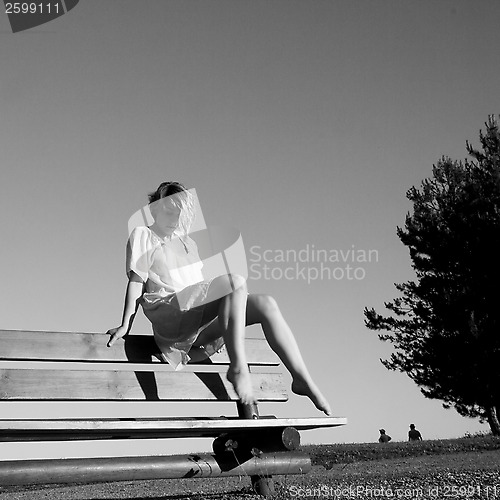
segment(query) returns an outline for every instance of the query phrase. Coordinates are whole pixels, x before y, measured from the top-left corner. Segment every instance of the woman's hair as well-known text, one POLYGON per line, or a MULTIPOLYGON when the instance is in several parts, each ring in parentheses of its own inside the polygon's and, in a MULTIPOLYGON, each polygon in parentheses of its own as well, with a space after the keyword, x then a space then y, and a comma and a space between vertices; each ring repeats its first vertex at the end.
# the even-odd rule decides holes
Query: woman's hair
MULTIPOLYGON (((153 192, 148 195, 150 205, 151 205, 163 198, 169 197, 172 201, 180 210, 179 223, 179 228, 182 235, 187 235, 194 219, 195 213, 194 197, 191 192, 188 191, 183 184, 174 181, 172 182, 164 182, 153 192)), ((154 217, 154 212, 152 209, 152 214, 154 217)))

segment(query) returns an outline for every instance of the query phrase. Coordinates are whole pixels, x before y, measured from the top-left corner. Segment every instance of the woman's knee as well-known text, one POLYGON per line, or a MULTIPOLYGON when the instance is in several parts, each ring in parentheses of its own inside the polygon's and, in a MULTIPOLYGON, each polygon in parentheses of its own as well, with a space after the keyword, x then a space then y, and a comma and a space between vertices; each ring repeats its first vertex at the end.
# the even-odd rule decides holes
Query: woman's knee
POLYGON ((235 274, 228 274, 226 275, 219 276, 213 279, 210 287, 209 292, 210 297, 215 298, 221 298, 232 294, 233 293, 247 293, 247 287, 246 280, 243 276, 235 274))
POLYGON ((236 274, 230 273, 232 274, 228 274, 228 278, 231 284, 233 291, 247 292, 248 287, 247 286, 247 282, 245 278, 243 276, 236 274))
POLYGON ((254 303, 259 313, 266 317, 271 317, 276 315, 280 313, 278 305, 276 300, 272 296, 265 294, 260 294, 253 296, 254 303))

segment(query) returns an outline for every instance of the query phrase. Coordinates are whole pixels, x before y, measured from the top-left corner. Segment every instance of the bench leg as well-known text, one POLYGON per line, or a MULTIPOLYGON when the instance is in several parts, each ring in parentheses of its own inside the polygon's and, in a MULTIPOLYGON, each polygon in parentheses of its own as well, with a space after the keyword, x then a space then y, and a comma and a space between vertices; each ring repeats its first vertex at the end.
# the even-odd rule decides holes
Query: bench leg
POLYGON ((251 405, 249 404, 244 404, 239 401, 235 404, 237 404, 237 409, 239 418, 248 419, 259 419, 259 414, 257 402, 251 405))
POLYGON ((263 496, 267 496, 274 495, 275 492, 274 487, 274 482, 272 476, 268 476, 252 475, 251 480, 252 487, 255 493, 263 496))
MULTIPOLYGON (((271 475, 254 475, 250 477, 251 481, 252 489, 258 494, 266 497, 274 494, 274 483, 271 475)), ((245 419, 259 419, 259 413, 257 403, 251 405, 242 403, 238 401, 237 403, 238 417, 245 419)))

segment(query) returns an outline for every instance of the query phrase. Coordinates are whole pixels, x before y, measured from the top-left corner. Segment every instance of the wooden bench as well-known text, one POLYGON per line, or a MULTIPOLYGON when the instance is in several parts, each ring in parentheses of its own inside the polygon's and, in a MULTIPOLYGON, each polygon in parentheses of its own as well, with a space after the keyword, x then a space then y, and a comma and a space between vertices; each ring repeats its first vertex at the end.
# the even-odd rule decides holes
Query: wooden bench
MULTIPOLYGON (((0 461, 0 485, 15 485, 45 483, 77 483, 145 479, 249 475, 255 490, 264 495, 273 490, 271 475, 305 473, 311 468, 309 457, 298 450, 301 430, 338 426, 347 423, 345 418, 278 418, 259 415, 257 406, 242 405, 225 375, 229 361, 224 349, 207 360, 201 359, 176 372, 167 364, 160 361, 159 352, 152 336, 128 335, 110 348, 105 347, 109 337, 105 334, 0 330, 0 408, 9 402, 35 401, 47 404, 64 401, 85 405, 90 401, 141 401, 148 406, 151 401, 236 401, 238 415, 226 417, 109 418, 104 415, 98 418, 46 418, 31 414, 18 418, 5 418, 0 409, 0 441, 69 441, 73 440, 187 437, 214 437, 213 453, 163 456, 32 459, 0 461)), ((288 400, 279 368, 279 361, 263 338, 248 338, 246 342, 247 356, 255 395, 259 402, 288 400)))

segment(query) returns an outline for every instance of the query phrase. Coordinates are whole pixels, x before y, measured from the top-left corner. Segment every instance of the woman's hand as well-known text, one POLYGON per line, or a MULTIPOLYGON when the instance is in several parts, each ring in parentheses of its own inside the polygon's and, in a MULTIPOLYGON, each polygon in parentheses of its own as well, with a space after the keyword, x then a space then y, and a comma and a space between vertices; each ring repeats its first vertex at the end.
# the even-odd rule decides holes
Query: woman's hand
POLYGON ((111 337, 109 341, 108 342, 107 347, 111 347, 116 341, 117 340, 123 337, 127 334, 127 327, 123 326, 118 326, 120 327, 113 328, 107 331, 106 333, 110 335, 111 337))

